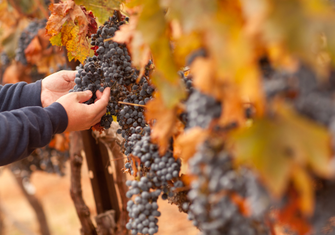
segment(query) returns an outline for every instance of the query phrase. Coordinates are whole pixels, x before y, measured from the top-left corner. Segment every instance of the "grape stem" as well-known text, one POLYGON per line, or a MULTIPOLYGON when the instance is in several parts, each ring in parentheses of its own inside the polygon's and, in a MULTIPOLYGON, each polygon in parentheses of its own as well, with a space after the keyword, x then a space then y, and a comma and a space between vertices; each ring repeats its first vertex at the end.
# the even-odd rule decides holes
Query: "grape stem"
POLYGON ((118 103, 121 104, 131 105, 135 106, 146 107, 145 105, 138 104, 126 102, 119 101, 118 103))

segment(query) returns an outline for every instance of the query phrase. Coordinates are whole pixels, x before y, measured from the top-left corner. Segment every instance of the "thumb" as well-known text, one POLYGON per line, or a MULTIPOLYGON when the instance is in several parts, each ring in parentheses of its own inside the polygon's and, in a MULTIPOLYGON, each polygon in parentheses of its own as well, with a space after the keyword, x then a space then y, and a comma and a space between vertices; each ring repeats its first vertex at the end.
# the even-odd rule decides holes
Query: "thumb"
POLYGON ((82 92, 76 92, 75 94, 77 95, 76 98, 79 103, 82 103, 88 101, 92 96, 92 92, 89 90, 82 92))

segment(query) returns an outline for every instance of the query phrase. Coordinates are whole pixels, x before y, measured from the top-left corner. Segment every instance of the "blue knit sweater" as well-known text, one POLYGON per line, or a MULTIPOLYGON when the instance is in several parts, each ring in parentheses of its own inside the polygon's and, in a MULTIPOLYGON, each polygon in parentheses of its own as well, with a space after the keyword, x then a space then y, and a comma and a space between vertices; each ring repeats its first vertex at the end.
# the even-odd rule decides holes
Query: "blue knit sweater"
POLYGON ((8 84, 0 87, 0 166, 8 164, 28 156, 35 149, 47 145, 54 134, 64 132, 67 127, 68 119, 66 112, 62 105, 56 102, 45 108, 42 107, 41 100, 41 81, 37 81, 37 82, 30 84, 23 82, 15 84, 8 84))

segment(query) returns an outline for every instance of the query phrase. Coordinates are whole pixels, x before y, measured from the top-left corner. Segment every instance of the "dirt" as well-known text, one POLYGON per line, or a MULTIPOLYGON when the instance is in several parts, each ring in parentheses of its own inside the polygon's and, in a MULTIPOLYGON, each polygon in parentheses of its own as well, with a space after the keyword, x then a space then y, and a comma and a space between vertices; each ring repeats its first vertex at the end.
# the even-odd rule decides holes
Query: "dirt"
MULTIPOLYGON (((31 182, 35 187, 36 191, 35 195, 39 198, 43 205, 45 210, 52 235, 79 235, 80 223, 78 218, 69 193, 70 184, 69 169, 67 165, 66 176, 60 177, 56 175, 39 172, 33 174, 31 182)), ((4 169, 0 175, 0 204, 5 212, 4 218, 5 230, 1 235, 26 235, 31 234, 35 235, 40 234, 37 222, 35 218, 35 214, 19 188, 12 174, 8 169, 4 169), (24 233, 22 230, 26 230, 24 233)), ((177 206, 168 204, 166 201, 159 200, 159 205, 162 215, 159 220, 159 230, 158 235, 194 235, 199 233, 197 229, 193 226, 191 222, 187 220, 187 215, 179 212, 177 206)), ((82 176, 83 193, 85 201, 91 212, 92 218, 96 215, 95 205, 94 201, 88 173, 87 166, 83 165, 82 176)))

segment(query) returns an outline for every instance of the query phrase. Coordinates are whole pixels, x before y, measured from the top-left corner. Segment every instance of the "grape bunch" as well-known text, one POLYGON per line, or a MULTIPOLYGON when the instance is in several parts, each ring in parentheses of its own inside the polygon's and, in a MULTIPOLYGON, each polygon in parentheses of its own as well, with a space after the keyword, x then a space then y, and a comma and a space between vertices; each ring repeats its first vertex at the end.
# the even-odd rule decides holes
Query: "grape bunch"
MULTIPOLYGON (((185 124, 186 129, 192 128, 198 126, 202 128, 208 128, 211 121, 220 117, 222 110, 222 104, 211 96, 203 93, 197 89, 193 87, 192 75, 185 76, 184 71, 179 71, 178 73, 181 79, 185 85, 187 94, 187 98, 184 102, 186 109, 180 116, 180 120, 185 124)), ((197 53, 192 57, 194 61, 195 56, 200 56, 197 53)), ((200 52, 204 53, 202 49, 200 52)))
POLYGON ((127 229, 131 231, 132 234, 137 234, 139 233, 152 235, 158 232, 158 224, 157 226, 158 218, 161 214, 158 210, 157 200, 160 194, 160 190, 150 191, 152 184, 147 177, 143 176, 139 181, 127 181, 126 183, 130 188, 126 195, 137 195, 134 200, 129 200, 127 204, 127 210, 129 214, 130 219, 126 226, 127 229))
POLYGON ((57 174, 64 177, 65 171, 65 164, 69 157, 69 151, 60 151, 52 147, 46 146, 47 147, 37 149, 28 157, 26 158, 11 164, 10 167, 11 171, 15 174, 20 174, 20 176, 26 178, 30 178, 31 174, 36 171, 43 171, 48 173, 57 174))
POLYGON ((189 219, 193 220, 194 225, 198 227, 203 235, 214 235, 218 234, 237 235, 241 234, 248 235, 256 235, 269 234, 268 228, 264 223, 263 215, 267 208, 266 207, 256 216, 247 217, 242 214, 240 209, 231 199, 232 193, 236 193, 243 198, 247 198, 257 192, 257 187, 249 191, 249 175, 247 170, 243 169, 239 171, 233 168, 233 164, 231 156, 223 149, 221 145, 214 144, 209 141, 207 141, 200 146, 198 151, 189 161, 189 165, 191 173, 197 176, 197 180, 193 181, 191 185, 191 189, 188 195, 191 202, 189 209, 189 219))
POLYGON ((198 90, 194 89, 192 93, 186 102, 186 108, 187 112, 188 124, 187 126, 190 128, 197 126, 198 126, 202 128, 207 128, 212 120, 220 117, 222 110, 221 106, 222 107, 221 103, 217 101, 211 96, 202 93, 198 90))
POLYGON ((111 87, 111 94, 109 103, 106 114, 102 117, 100 125, 105 129, 109 129, 114 115, 121 126, 123 138, 129 137, 134 131, 131 127, 135 128, 139 126, 144 127, 145 123, 143 113, 143 107, 150 98, 154 90, 145 77, 148 75, 148 69, 145 75, 136 84, 136 81, 139 75, 139 71, 135 69, 131 66, 131 58, 125 44, 118 43, 110 40, 121 25, 125 24, 125 21, 120 21, 116 13, 105 22, 103 26, 100 26, 96 34, 91 35, 91 44, 96 51, 95 55, 86 59, 84 66, 80 65, 75 81, 76 85, 73 90, 74 92, 78 91, 91 90, 94 95, 87 103, 90 104, 95 100, 95 92, 98 90, 102 91, 107 87, 111 87), (119 102, 131 103, 129 105, 123 104, 119 102))
MULTIPOLYGON (((180 159, 177 160, 173 157, 171 149, 167 151, 164 156, 160 157, 158 150, 158 146, 151 142, 149 127, 145 127, 145 136, 138 134, 131 134, 131 140, 135 143, 133 148, 132 155, 138 157, 140 161, 132 164, 137 168, 136 180, 126 182, 127 186, 130 186, 129 191, 125 194, 129 198, 134 198, 134 200, 129 200, 128 202, 127 209, 129 213, 130 220, 127 225, 127 229, 131 230, 132 234, 142 233, 151 235, 157 233, 158 229, 157 223, 159 219, 157 219, 161 214, 158 210, 157 199, 162 194, 162 199, 165 200, 170 196, 171 198, 174 194, 174 190, 178 187, 182 187, 183 183, 179 179, 181 164, 180 159)), ((133 175, 134 174, 133 170, 129 162, 127 166, 133 175)))
POLYGON ((1 64, 0 69, 0 83, 2 83, 3 77, 5 71, 8 67, 10 65, 11 61, 6 52, 5 53, 4 51, 0 53, 0 66, 1 64))
POLYGON ((27 65, 27 61, 25 55, 25 50, 28 46, 32 40, 37 34, 40 29, 44 29, 46 25, 47 20, 45 19, 41 19, 43 20, 37 20, 33 21, 24 29, 19 38, 18 45, 17 49, 16 50, 15 60, 23 64, 23 65, 27 65))
POLYGON ((95 55, 86 59, 84 65, 81 65, 77 68, 78 72, 75 79, 76 84, 72 92, 91 90, 94 95, 87 103, 93 103, 96 97, 94 93, 98 90, 102 91, 107 87, 111 87, 111 93, 106 114, 101 118, 100 126, 107 130, 110 126, 112 121, 116 118, 120 126, 119 132, 125 140, 123 148, 124 152, 128 157, 128 161, 125 166, 126 171, 135 176, 135 180, 126 182, 130 188, 126 195, 130 199, 128 203, 127 209, 129 213, 130 220, 127 225, 127 229, 131 230, 132 234, 142 233, 143 234, 155 234, 158 230, 157 222, 160 215, 158 209, 157 200, 161 194, 165 200, 169 197, 174 195, 174 190, 178 187, 182 187, 183 183, 179 179, 181 164, 180 160, 176 160, 173 156, 171 148, 162 158, 159 154, 158 146, 152 143, 150 136, 150 128, 146 122, 144 116, 144 106, 150 101, 155 90, 152 85, 149 77, 152 65, 151 60, 147 65, 143 76, 139 78, 139 71, 131 66, 131 58, 126 45, 115 42, 110 40, 121 25, 125 24, 127 21, 120 21, 116 13, 98 29, 97 33, 91 36, 91 45, 96 51, 95 55), (136 157, 138 161, 134 160, 136 157))
POLYGON ((0 53, 0 62, 2 66, 8 66, 10 63, 11 62, 9 57, 8 57, 7 53, 3 51, 3 52, 0 53))
POLYGON ((192 76, 189 75, 187 76, 186 77, 184 71, 180 71, 178 72, 179 76, 184 83, 186 88, 187 98, 191 95, 194 89, 193 85, 192 76))

